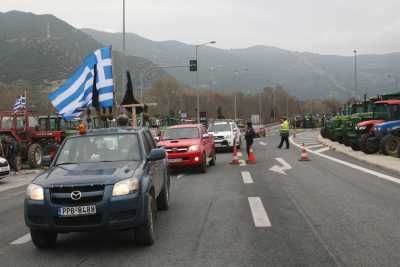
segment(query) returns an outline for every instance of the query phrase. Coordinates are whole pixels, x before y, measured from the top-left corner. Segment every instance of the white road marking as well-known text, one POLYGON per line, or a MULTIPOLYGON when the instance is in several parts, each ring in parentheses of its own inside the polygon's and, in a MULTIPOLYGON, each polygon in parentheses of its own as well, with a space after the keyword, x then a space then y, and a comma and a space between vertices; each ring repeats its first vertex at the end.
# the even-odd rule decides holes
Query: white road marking
POLYGON ((251 175, 250 172, 246 171, 242 171, 244 172, 241 172, 242 179, 244 184, 249 184, 253 183, 253 180, 251 175))
POLYGON ((306 147, 311 149, 312 148, 317 148, 325 146, 321 144, 316 145, 308 146, 306 147))
POLYGON ((281 158, 276 158, 276 159, 282 166, 275 165, 270 168, 269 170, 285 175, 287 175, 286 174, 285 170, 289 170, 293 168, 283 159, 281 158))
POLYGON ((12 245, 21 245, 27 243, 31 241, 31 237, 30 233, 29 233, 17 239, 10 243, 12 245))
POLYGON ((322 148, 318 150, 317 150, 314 152, 320 153, 324 152, 330 149, 329 147, 325 147, 323 148, 322 148))
POLYGON ((239 161, 239 166, 246 166, 247 165, 245 160, 241 159, 239 161))
MULTIPOLYGON (((395 177, 378 172, 367 168, 362 167, 358 165, 341 160, 321 153, 306 148, 307 151, 313 154, 317 155, 321 157, 335 162, 349 167, 360 171, 377 177, 385 180, 393 182, 397 184, 400 184, 400 179, 395 177)), ((298 144, 294 142, 292 138, 290 138, 291 143, 301 149, 301 145, 298 144)))
POLYGON ((262 141, 258 142, 261 144, 259 145, 265 146, 268 144, 262 141))
POLYGON ((255 227, 270 227, 272 226, 266 211, 260 198, 258 197, 248 197, 248 199, 255 227))

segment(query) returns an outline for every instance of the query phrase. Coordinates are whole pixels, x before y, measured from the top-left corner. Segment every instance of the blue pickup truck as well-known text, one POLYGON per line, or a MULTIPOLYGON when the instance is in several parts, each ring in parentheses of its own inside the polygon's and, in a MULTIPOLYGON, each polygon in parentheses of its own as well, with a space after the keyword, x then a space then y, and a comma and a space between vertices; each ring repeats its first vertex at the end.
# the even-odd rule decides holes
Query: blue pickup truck
POLYGON ((93 130, 84 134, 68 137, 64 141, 53 160, 46 159, 42 160, 49 165, 48 170, 37 176, 27 188, 25 203, 25 222, 30 229, 32 241, 37 248, 46 248, 53 247, 56 243, 58 233, 78 232, 79 231, 126 230, 128 236, 133 238, 140 245, 151 245, 154 241, 154 221, 156 210, 167 210, 169 206, 169 195, 170 181, 165 150, 157 147, 148 129, 118 128, 106 129, 93 130))

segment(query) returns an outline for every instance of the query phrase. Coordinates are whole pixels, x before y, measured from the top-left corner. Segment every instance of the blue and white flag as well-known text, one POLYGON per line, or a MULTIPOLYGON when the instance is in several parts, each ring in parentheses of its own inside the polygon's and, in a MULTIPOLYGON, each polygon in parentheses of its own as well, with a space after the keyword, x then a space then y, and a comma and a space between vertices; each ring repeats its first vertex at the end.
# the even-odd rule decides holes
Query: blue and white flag
POLYGON ((25 96, 21 96, 17 98, 15 103, 13 107, 13 111, 15 112, 21 109, 25 109, 26 107, 26 98, 25 96))
POLYGON ((94 72, 94 68, 96 68, 96 87, 98 92, 99 106, 102 107, 112 107, 114 103, 112 63, 112 59, 111 46, 99 49, 87 56, 83 63, 73 75, 59 88, 55 91, 49 94, 49 99, 59 114, 60 114, 66 119, 72 119, 79 116, 81 112, 91 105, 92 103, 94 72))

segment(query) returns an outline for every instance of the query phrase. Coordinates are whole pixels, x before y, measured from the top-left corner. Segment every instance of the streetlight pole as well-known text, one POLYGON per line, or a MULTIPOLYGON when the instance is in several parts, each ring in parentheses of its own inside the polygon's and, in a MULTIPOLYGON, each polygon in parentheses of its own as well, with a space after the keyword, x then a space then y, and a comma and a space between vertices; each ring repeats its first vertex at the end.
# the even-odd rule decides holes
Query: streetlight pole
POLYGON ((200 97, 199 78, 199 71, 198 52, 198 48, 209 44, 214 44, 217 42, 215 41, 210 41, 208 42, 196 45, 195 46, 195 59, 197 63, 196 78, 197 99, 197 123, 200 123, 200 97))
POLYGON ((357 100, 358 87, 358 83, 357 70, 357 50, 353 50, 354 56, 354 96, 357 100))

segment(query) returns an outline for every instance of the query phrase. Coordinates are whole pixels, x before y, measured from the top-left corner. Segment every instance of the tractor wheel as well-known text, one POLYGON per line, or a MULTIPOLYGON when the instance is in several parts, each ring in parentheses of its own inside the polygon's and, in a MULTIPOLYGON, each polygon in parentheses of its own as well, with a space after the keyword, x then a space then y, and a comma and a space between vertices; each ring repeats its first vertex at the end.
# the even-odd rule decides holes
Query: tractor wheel
POLYGON ((337 139, 337 141, 341 144, 345 143, 344 142, 342 135, 341 137, 340 135, 337 139))
POLYGON ((345 146, 349 147, 351 145, 350 140, 346 137, 344 137, 343 142, 345 146))
POLYGON ((384 136, 380 143, 380 150, 383 154, 392 156, 397 157, 398 157, 398 153, 397 153, 399 145, 400 145, 400 138, 394 135, 390 134, 389 134, 385 136, 384 136))
POLYGON ((320 133, 323 138, 327 138, 326 130, 323 128, 321 128, 320 133))
POLYGON ((366 150, 366 144, 368 140, 369 135, 366 133, 367 134, 362 134, 359 139, 359 149, 363 151, 366 150))
POLYGON ((373 154, 378 152, 379 150, 379 143, 376 141, 371 141, 367 139, 367 140, 364 145, 362 151, 367 154, 373 154))
POLYGON ((40 145, 40 144, 35 143, 31 145, 28 150, 28 162, 31 168, 39 168, 41 167, 43 154, 42 148, 40 145))
POLYGON ((351 143, 351 148, 355 151, 360 151, 360 147, 358 143, 351 143))

